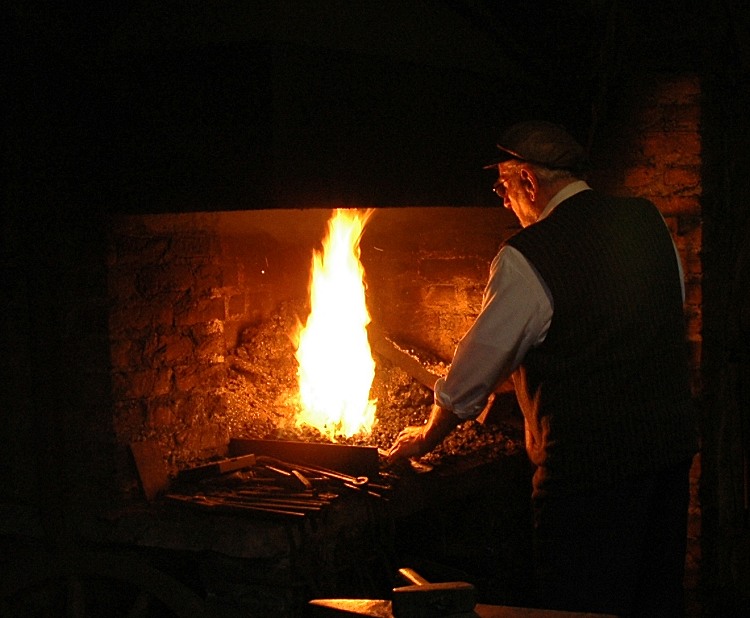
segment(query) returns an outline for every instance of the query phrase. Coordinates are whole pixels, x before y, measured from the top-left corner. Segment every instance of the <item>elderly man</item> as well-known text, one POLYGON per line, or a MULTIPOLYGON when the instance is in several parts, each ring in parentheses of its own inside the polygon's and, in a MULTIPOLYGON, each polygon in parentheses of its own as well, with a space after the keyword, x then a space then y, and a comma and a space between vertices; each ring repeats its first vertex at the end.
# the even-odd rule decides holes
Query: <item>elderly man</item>
POLYGON ((625 616, 678 616, 683 613, 683 579, 690 466, 697 444, 689 384, 689 368, 684 328, 684 288, 680 260, 665 222, 653 204, 645 199, 608 197, 593 190, 583 179, 588 163, 584 150, 567 131, 553 123, 532 121, 511 126, 500 141, 495 192, 515 214, 524 228, 505 242, 492 264, 480 315, 458 345, 448 374, 435 384, 435 404, 426 425, 404 428, 389 451, 392 460, 420 456, 435 447, 458 423, 478 415, 497 386, 511 376, 525 421, 527 454, 535 467, 532 495, 537 606, 555 609, 608 613, 625 616))

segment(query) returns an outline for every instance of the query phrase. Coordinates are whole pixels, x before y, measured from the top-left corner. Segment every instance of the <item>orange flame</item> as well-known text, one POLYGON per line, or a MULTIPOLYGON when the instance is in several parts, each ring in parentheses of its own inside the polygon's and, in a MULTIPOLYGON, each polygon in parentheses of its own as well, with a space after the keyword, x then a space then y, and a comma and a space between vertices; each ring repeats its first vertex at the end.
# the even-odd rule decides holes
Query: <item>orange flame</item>
POLYGON ((299 364, 298 373, 301 409, 296 420, 297 427, 304 424, 314 427, 333 440, 338 436, 350 437, 358 433, 370 433, 375 419, 376 401, 369 398, 375 369, 366 331, 370 318, 365 301, 364 270, 360 261, 359 243, 367 220, 373 211, 360 212, 336 209, 328 223, 328 234, 323 244, 323 252, 314 251, 310 284, 311 310, 306 322, 299 332, 296 356, 299 364))

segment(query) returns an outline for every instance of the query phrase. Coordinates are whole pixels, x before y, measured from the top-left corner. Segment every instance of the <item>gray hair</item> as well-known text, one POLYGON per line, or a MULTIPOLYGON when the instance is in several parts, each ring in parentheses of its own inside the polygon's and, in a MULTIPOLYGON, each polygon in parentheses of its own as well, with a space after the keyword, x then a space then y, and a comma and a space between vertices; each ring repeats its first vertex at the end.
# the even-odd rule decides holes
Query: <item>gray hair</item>
POLYGON ((517 174, 522 166, 526 166, 531 167, 534 172, 541 182, 545 183, 552 183, 564 179, 576 179, 579 177, 568 169, 550 168, 542 165, 521 160, 510 160, 501 164, 506 170, 517 174))

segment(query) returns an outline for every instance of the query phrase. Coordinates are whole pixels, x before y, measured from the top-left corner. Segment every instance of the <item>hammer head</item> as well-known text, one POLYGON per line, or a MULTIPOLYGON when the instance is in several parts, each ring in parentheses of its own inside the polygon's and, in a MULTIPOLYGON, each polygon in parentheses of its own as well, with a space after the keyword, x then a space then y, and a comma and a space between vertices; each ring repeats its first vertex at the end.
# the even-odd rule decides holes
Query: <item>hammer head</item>
POLYGON ((476 604, 476 591, 474 586, 466 582, 446 582, 442 583, 428 583, 398 587, 393 589, 392 604, 392 611, 394 618, 433 618, 465 614, 471 615, 476 604))

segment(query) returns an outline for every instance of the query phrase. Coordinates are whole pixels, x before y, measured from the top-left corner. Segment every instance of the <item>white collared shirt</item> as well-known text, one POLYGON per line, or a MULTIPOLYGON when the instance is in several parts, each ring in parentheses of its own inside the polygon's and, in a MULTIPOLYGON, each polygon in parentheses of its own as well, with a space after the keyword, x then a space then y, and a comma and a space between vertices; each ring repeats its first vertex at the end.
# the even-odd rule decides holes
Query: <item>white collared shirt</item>
MULTIPOLYGON (((489 397, 519 366, 530 349, 542 343, 548 331, 553 315, 554 302, 546 285, 526 258, 515 248, 505 245, 491 263, 489 280, 485 289, 480 314, 457 346, 449 372, 435 383, 435 403, 464 419, 474 417, 482 411, 489 397)), ((585 181, 574 181, 558 192, 548 203, 538 220, 547 217, 558 204, 580 192, 592 189, 585 181)), ((681 282, 683 277, 681 261, 675 247, 681 282)))

